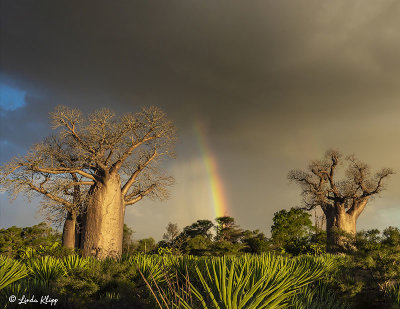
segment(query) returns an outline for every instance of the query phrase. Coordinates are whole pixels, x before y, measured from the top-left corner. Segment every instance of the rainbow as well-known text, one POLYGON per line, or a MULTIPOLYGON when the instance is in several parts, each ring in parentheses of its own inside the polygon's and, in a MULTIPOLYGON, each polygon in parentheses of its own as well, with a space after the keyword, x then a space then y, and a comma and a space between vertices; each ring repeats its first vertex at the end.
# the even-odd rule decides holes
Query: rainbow
POLYGON ((216 159, 207 143, 206 139, 206 135, 199 121, 195 121, 194 125, 194 129, 198 140, 207 172, 212 196, 215 217, 226 216, 228 208, 222 180, 221 176, 218 171, 216 159))

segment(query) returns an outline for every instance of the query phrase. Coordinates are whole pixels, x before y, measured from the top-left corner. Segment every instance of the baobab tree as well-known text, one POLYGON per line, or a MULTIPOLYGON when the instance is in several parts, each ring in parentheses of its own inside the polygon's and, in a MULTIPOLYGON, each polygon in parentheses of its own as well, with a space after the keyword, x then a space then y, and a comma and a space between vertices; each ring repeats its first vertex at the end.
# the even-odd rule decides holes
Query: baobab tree
POLYGON ((3 189, 7 189, 11 197, 15 198, 23 192, 30 202, 32 196, 36 194, 42 197, 40 209, 46 220, 54 225, 59 226, 63 225, 63 229, 62 242, 63 246, 72 249, 76 247, 75 240, 75 234, 78 229, 76 219, 81 212, 88 189, 79 185, 74 185, 74 183, 79 181, 83 178, 75 173, 54 175, 36 171, 36 169, 22 164, 23 161, 32 163, 39 162, 38 153, 44 157, 46 157, 45 148, 53 149, 53 159, 57 160, 58 164, 64 167, 71 167, 71 160, 70 153, 64 152, 54 135, 45 139, 41 145, 36 145, 32 151, 22 158, 15 158, 9 163, 1 167, 1 182, 3 189), (63 154, 62 158, 59 154, 63 154))
POLYGON ((384 190, 384 182, 390 175, 394 173, 392 169, 385 168, 372 175, 368 165, 360 161, 353 155, 344 158, 338 151, 330 150, 327 151, 323 160, 312 161, 309 165, 307 171, 299 170, 293 170, 289 172, 288 179, 300 185, 305 209, 310 210, 320 206, 326 216, 327 248, 330 251, 334 251, 344 246, 346 238, 344 235, 350 235, 355 236, 356 232, 356 223, 358 218, 365 208, 370 199, 384 190), (343 178, 339 180, 337 178, 337 168, 346 161, 348 165, 343 178))
MULTIPOLYGON (((88 186, 74 185, 68 183, 64 185, 64 189, 59 194, 65 202, 66 199, 70 202, 61 204, 59 201, 45 197, 41 200, 40 207, 40 212, 47 222, 57 227, 62 227, 62 246, 69 249, 80 248, 82 225, 82 218, 85 212, 87 204, 88 191, 89 187, 88 186)), ((82 177, 78 177, 75 173, 71 173, 71 183, 80 181, 82 177)))
POLYGON ((108 109, 99 110, 84 118, 80 111, 59 105, 51 115, 55 135, 34 146, 26 156, 16 158, 1 167, 1 185, 14 196, 20 193, 37 193, 65 208, 67 217, 74 221, 80 214, 82 228, 81 247, 85 256, 91 255, 101 259, 108 257, 120 257, 122 250, 122 244, 125 207, 136 203, 146 197, 163 199, 168 197, 167 187, 173 183, 172 177, 165 175, 158 163, 163 157, 174 157, 173 149, 176 138, 175 126, 160 109, 155 107, 145 108, 135 114, 125 114, 118 118, 108 109), (76 211, 75 216, 68 216, 72 211, 76 211), (88 193, 83 197, 84 190, 88 193))

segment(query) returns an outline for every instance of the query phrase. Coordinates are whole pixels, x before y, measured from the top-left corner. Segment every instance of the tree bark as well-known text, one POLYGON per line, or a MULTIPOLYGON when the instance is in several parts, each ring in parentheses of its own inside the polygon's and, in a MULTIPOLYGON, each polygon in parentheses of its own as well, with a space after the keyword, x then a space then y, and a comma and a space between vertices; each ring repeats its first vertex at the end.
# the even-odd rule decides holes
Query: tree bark
POLYGON ((327 252, 336 252, 340 251, 344 249, 354 248, 352 241, 356 234, 356 224, 357 216, 353 213, 347 213, 344 205, 338 205, 334 206, 330 206, 325 212, 326 218, 327 246, 327 252))
POLYGON ((75 248, 82 248, 83 240, 83 231, 85 224, 85 218, 86 214, 81 212, 81 213, 77 215, 76 223, 75 228, 75 248))
POLYGON ((76 214, 73 212, 68 211, 66 219, 63 227, 62 242, 62 246, 70 249, 74 249, 75 247, 75 238, 76 218, 76 214))
POLYGON ((105 259, 106 257, 117 258, 121 257, 122 251, 123 228, 124 220, 124 206, 121 188, 120 178, 117 172, 104 176, 102 183, 98 181, 93 187, 90 193, 89 202, 87 208, 83 233, 83 242, 81 246, 84 256, 94 256, 99 259, 105 259))

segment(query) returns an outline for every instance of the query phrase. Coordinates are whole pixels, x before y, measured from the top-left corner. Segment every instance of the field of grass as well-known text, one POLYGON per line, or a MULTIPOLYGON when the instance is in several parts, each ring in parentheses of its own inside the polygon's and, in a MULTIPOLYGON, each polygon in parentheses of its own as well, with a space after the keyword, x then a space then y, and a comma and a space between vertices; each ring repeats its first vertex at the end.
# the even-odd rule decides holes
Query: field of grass
MULTIPOLYGON (((57 258, 49 256, 35 257, 31 256, 19 261, 2 256, 1 260, 0 283, 1 303, 8 308, 17 307, 18 300, 24 296, 29 300, 33 296, 37 299, 42 295, 48 295, 53 299, 58 299, 57 308, 215 308, 228 309, 248 308, 348 308, 325 286, 341 259, 328 255, 318 257, 302 256, 291 258, 269 254, 255 255, 212 257, 141 255, 135 255, 116 261, 110 260, 100 261, 90 258, 82 258, 76 255, 70 255, 63 258, 57 258), (9 302, 10 295, 15 295, 17 299, 13 304, 9 302)), ((40 305, 27 303, 32 307, 40 305)))

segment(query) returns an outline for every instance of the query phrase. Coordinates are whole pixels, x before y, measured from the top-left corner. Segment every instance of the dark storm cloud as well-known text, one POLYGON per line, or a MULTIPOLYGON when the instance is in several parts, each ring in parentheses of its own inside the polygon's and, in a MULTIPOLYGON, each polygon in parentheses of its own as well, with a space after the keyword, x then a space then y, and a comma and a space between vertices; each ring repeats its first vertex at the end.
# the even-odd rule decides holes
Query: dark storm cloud
MULTIPOLYGON (((208 130, 210 142, 221 161, 221 168, 233 208, 247 226, 266 227, 269 222, 253 221, 264 212, 266 218, 279 208, 291 206, 299 199, 296 191, 288 191, 285 175, 290 168, 305 166, 306 160, 318 158, 327 147, 335 146, 347 151, 367 154, 365 159, 374 166, 388 165, 396 167, 392 153, 399 153, 400 147, 394 140, 400 129, 397 119, 400 115, 400 30, 400 1, 213 1, 43 1, 3 1, 1 13, 1 81, 26 92, 26 105, 8 113, 1 120, 1 139, 22 147, 27 147, 49 133, 47 115, 58 103, 78 107, 86 112, 106 105, 120 112, 130 111, 138 106, 154 104, 161 106, 175 119, 183 137, 179 149, 178 165, 194 156, 191 125, 194 119, 200 119, 208 130), (241 211, 242 205, 253 205, 254 216, 248 218, 241 211), (238 192, 247 184, 253 190, 246 198, 238 192), (385 157, 381 153, 382 149, 389 154, 385 157), (266 202, 266 189, 269 195, 266 202)), ((174 205, 168 204, 171 213, 174 205)))
POLYGON ((389 76, 398 72, 399 35, 397 31, 399 6, 398 2, 385 2, 378 6, 368 3, 363 6, 358 2, 347 3, 338 1, 330 4, 313 1, 262 1, 246 2, 236 1, 222 2, 218 1, 118 2, 112 3, 99 1, 82 3, 45 1, 40 6, 33 2, 6 1, 3 17, 2 46, 2 66, 4 71, 53 92, 54 99, 76 101, 71 103, 95 106, 115 101, 120 105, 132 103, 141 104, 155 103, 163 104, 175 114, 178 106, 205 113, 212 110, 219 116, 230 109, 232 117, 246 106, 257 106, 286 105, 289 110, 296 105, 286 97, 301 96, 330 95, 373 87, 382 92, 393 86, 389 76), (88 98, 97 93, 100 101, 75 99, 86 94, 88 98), (363 18, 357 18, 357 14, 364 14, 363 18))

